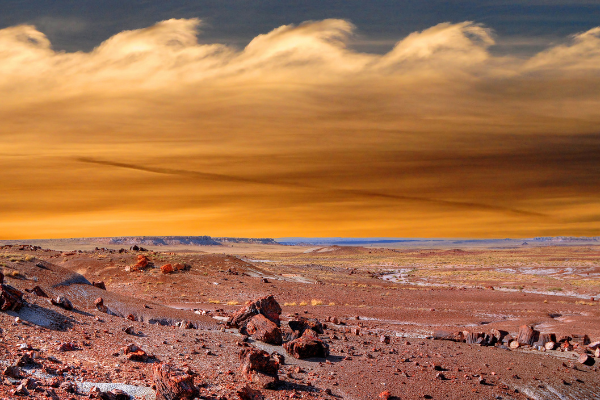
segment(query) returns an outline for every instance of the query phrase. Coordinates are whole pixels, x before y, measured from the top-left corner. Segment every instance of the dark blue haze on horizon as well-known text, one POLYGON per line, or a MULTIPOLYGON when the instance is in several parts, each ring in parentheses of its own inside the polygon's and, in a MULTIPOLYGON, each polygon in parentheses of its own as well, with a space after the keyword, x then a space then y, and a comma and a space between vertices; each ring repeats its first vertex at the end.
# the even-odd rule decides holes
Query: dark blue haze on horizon
POLYGON ((306 0, 301 2, 278 0, 203 0, 199 1, 179 0, 162 1, 150 0, 117 1, 69 0, 58 1, 42 0, 3 0, 0 4, 0 29, 20 24, 32 24, 48 36, 55 50, 76 51, 88 51, 118 32, 147 27, 159 21, 174 18, 200 18, 203 23, 198 41, 208 43, 216 42, 242 47, 256 36, 286 24, 297 24, 305 21, 338 18, 350 21, 357 27, 357 34, 351 45, 358 50, 376 53, 386 53, 398 41, 412 32, 422 30, 443 22, 475 21, 493 29, 497 35, 498 41, 492 52, 530 55, 563 40, 568 36, 600 25, 600 0, 565 1, 553 0, 465 0, 455 1, 433 0, 405 0, 401 1, 379 0, 306 0))

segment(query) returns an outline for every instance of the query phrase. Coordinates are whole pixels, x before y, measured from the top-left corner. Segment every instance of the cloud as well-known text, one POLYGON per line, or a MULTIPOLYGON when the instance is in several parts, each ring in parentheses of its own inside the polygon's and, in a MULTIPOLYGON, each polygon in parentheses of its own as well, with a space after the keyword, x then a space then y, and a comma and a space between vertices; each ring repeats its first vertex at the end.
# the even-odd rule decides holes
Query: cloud
POLYGON ((24 236, 34 221, 61 215, 73 222, 73 236, 79 235, 76 221, 94 220, 107 233, 121 234, 122 225, 99 222, 115 220, 111 215, 136 214, 135 221, 163 221, 158 215, 168 209, 173 218, 171 232, 205 233, 186 214, 202 213, 202 225, 225 235, 230 231, 256 236, 317 235, 332 224, 341 228, 324 230, 334 235, 447 236, 502 236, 571 231, 593 233, 599 204, 589 185, 597 185, 598 159, 584 149, 597 148, 600 113, 600 27, 573 36, 567 43, 551 47, 529 58, 491 54, 496 38, 491 29, 472 22, 444 23, 406 36, 385 55, 358 52, 349 47, 356 28, 347 21, 331 19, 283 26, 255 38, 244 48, 198 42, 200 19, 171 19, 144 29, 119 32, 89 52, 55 52, 45 35, 29 24, 0 30, 0 82, 3 153, 31 155, 2 162, 4 188, 19 182, 13 196, 0 198, 5 231, 24 236), (30 203, 34 193, 40 205, 30 203))

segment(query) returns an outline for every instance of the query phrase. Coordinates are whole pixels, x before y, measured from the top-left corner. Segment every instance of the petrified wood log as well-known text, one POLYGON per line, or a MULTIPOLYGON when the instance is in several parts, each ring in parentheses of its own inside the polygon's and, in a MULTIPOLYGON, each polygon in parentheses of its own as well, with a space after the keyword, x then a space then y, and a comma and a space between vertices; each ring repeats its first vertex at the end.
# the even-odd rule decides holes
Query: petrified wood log
POLYGON ((156 389, 156 400, 190 400, 194 398, 199 394, 198 390, 194 384, 192 376, 178 369, 176 369, 165 363, 160 363, 153 366, 153 382, 156 389))

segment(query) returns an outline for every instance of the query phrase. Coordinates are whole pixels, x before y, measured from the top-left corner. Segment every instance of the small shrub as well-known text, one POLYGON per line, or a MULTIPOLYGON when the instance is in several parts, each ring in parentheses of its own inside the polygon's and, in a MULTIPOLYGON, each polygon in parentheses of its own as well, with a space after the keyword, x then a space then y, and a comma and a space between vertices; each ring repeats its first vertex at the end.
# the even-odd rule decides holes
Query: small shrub
POLYGON ((220 301, 218 300, 209 299, 209 303, 212 304, 220 304, 220 301))
POLYGON ((318 299, 312 299, 311 301, 311 305, 314 306, 318 306, 323 305, 323 301, 318 299))
POLYGON ((231 300, 226 303, 228 305, 237 305, 241 304, 237 301, 235 300, 231 300))
POLYGON ((307 306, 308 304, 308 302, 304 301, 303 301, 298 304, 301 306, 307 306))
POLYGON ((298 304, 295 302, 286 302, 285 301, 284 306, 295 306, 298 304))
POLYGON ((36 258, 35 257, 31 255, 27 255, 25 258, 25 261, 32 261, 36 258))

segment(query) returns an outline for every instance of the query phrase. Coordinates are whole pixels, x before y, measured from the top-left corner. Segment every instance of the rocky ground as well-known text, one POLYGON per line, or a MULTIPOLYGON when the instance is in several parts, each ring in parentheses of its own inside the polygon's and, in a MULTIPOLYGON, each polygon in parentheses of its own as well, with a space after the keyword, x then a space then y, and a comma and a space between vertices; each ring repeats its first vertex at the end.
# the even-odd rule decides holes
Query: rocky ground
POLYGON ((299 247, 247 244, 230 247, 200 247, 196 250, 164 251, 103 249, 63 252, 16 245, 0 248, 3 279, 0 319, 0 398, 117 399, 125 398, 284 399, 394 399, 589 399, 600 398, 599 350, 600 330, 599 249, 595 247, 489 250, 407 250, 348 247, 299 247))

